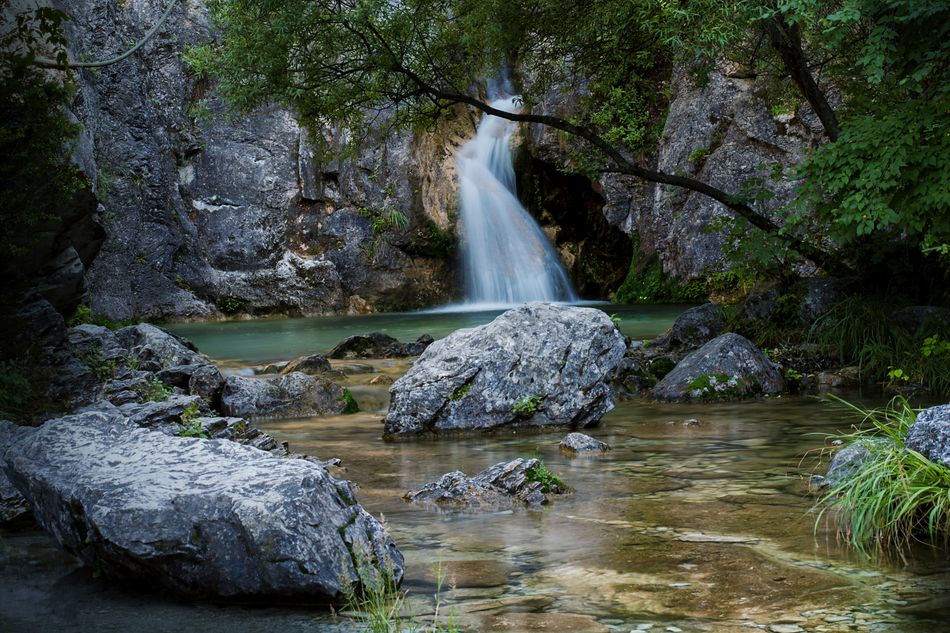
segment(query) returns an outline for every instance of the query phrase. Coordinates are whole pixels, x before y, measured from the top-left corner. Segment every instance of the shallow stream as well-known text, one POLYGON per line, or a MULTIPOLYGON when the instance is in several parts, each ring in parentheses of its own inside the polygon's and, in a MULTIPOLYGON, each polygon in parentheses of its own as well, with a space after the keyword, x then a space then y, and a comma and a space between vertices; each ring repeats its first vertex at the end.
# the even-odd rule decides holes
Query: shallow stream
MULTIPOLYGON (((408 562, 405 586, 420 621, 433 611, 437 567, 445 579, 439 612, 476 631, 628 632, 633 631, 890 631, 912 633, 945 631, 950 620, 950 564, 945 553, 930 557, 925 550, 911 564, 876 564, 853 555, 837 544, 833 527, 814 528, 808 474, 825 470, 818 458, 825 434, 848 428, 851 418, 827 403, 813 398, 783 397, 744 403, 677 405, 639 401, 621 402, 591 434, 613 446, 605 456, 572 458, 559 453, 557 445, 565 431, 383 443, 381 419, 388 404, 388 382, 405 372, 409 361, 334 362, 363 409, 359 414, 325 418, 264 421, 259 425, 300 452, 344 460, 339 475, 357 483, 360 503, 374 515, 381 515, 408 562), (401 495, 456 468, 472 474, 499 461, 536 454, 575 490, 541 509, 482 514, 447 512, 405 504, 401 495)), ((4 536, 0 565, 0 631, 266 631, 350 631, 351 624, 316 610, 190 604, 117 589, 95 579, 55 550, 47 536, 32 533, 4 536)), ((405 341, 427 331, 437 336, 492 317, 398 315, 392 320, 370 318, 295 324, 285 321, 191 325, 178 328, 214 358, 231 360, 231 368, 327 349, 347 334, 384 328, 405 341), (287 341, 265 344, 269 324, 287 341)), ((678 309, 654 311, 647 327, 624 311, 627 333, 646 337, 667 327, 678 309)))

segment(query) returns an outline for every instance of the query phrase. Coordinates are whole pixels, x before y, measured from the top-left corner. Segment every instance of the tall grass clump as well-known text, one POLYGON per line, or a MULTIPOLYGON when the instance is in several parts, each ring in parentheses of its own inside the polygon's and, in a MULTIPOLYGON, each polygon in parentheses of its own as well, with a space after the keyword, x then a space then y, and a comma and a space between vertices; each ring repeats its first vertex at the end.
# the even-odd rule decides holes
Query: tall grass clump
POLYGON ((435 568, 436 580, 435 606, 431 622, 419 623, 409 604, 406 592, 400 589, 397 582, 391 573, 377 574, 378 573, 360 574, 363 580, 360 590, 354 590, 351 585, 344 593, 345 604, 344 613, 358 624, 364 633, 462 633, 454 621, 454 614, 450 611, 444 622, 441 613, 444 578, 440 568, 435 568))
POLYGON ((866 458, 856 460, 848 473, 822 493, 814 508, 817 512, 816 530, 823 519, 834 517, 838 532, 854 549, 864 554, 897 552, 901 556, 915 542, 942 542, 946 546, 950 529, 950 469, 904 446, 904 440, 919 411, 911 407, 904 397, 895 397, 885 408, 868 410, 835 398, 863 418, 852 433, 838 436, 847 445, 858 442, 867 453, 866 458))
POLYGON ((936 396, 950 395, 950 345, 940 338, 940 334, 926 329, 910 334, 891 320, 892 306, 866 297, 853 296, 845 299, 815 321, 808 334, 808 341, 815 344, 824 355, 835 358, 842 365, 856 365, 863 379, 894 383, 917 383, 936 396))

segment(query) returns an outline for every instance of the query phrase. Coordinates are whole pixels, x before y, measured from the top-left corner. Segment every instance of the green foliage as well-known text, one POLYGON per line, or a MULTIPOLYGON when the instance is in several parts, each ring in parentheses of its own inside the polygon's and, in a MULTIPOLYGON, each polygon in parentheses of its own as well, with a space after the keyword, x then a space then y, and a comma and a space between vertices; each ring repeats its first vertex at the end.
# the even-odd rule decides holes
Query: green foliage
POLYGON ((219 311, 226 315, 234 315, 243 311, 248 303, 245 300, 230 296, 218 298, 217 307, 219 311))
POLYGON ((868 454, 868 458, 857 461, 854 469, 821 495, 814 507, 817 512, 816 529, 823 519, 836 513, 838 530, 857 551, 885 553, 904 550, 921 537, 934 541, 941 539, 945 542, 950 532, 950 469, 941 464, 932 462, 920 454, 904 447, 905 436, 919 413, 899 396, 883 409, 866 410, 838 399, 863 419, 852 433, 836 437, 847 445, 859 444, 868 454))
POLYGON ((541 484, 540 489, 542 493, 546 494, 553 493, 558 494, 566 492, 571 489, 561 480, 559 476, 548 469, 545 465, 542 460, 538 459, 538 463, 525 471, 526 479, 531 482, 535 482, 541 484))
POLYGON ((200 414, 198 402, 190 402, 184 409, 180 417, 179 428, 177 435, 181 437, 189 437, 205 439, 210 439, 209 435, 204 429, 199 419, 200 414))
POLYGON ((526 396, 518 401, 513 405, 512 412, 519 417, 526 418, 530 417, 537 413, 539 406, 542 401, 542 397, 534 395, 530 396, 526 396))
POLYGON ((19 420, 28 418, 33 401, 32 363, 26 358, 0 360, 0 420, 19 420))
POLYGON ((918 383, 936 397, 950 395, 950 349, 938 333, 925 336, 928 332, 908 333, 889 318, 894 307, 881 301, 853 295, 836 305, 814 323, 808 335, 810 342, 817 344, 822 353, 834 356, 840 365, 857 365, 861 378, 896 383, 918 383))
POLYGON ((70 161, 71 147, 81 127, 70 120, 64 110, 75 91, 67 76, 65 80, 56 79, 32 64, 35 48, 53 49, 56 59, 65 60, 65 39, 61 29, 66 14, 46 6, 18 13, 0 32, 0 155, 4 156, 0 164, 0 256, 6 258, 23 256, 29 253, 43 227, 59 218, 61 209, 87 184, 80 172, 70 161))
POLYGON ((97 349, 90 350, 79 356, 80 360, 88 367, 98 382, 104 382, 113 378, 115 374, 117 367, 116 361, 111 359, 105 359, 101 352, 97 349))
POLYGON ((84 324, 93 324, 115 331, 136 323, 132 320, 126 320, 116 321, 102 315, 94 315, 90 307, 80 304, 71 318, 69 319, 68 324, 71 327, 84 324))
POLYGON ((671 358, 661 357, 651 361, 649 365, 649 373, 657 379, 662 379, 671 371, 672 371, 676 364, 671 358))
POLYGON ((441 616, 442 602, 442 592, 445 579, 440 567, 435 567, 436 581, 435 606, 430 622, 421 624, 410 611, 406 592, 400 590, 391 573, 381 573, 358 560, 358 574, 362 581, 359 593, 350 585, 344 585, 345 613, 356 622, 364 633, 462 633, 454 621, 454 614, 451 610, 445 622, 441 616))
POLYGON ((345 388, 344 387, 342 396, 337 400, 345 404, 341 414, 351 414, 359 412, 359 405, 349 389, 345 388))
POLYGON ((144 400, 156 402, 164 401, 174 393, 172 389, 166 386, 161 380, 154 376, 150 376, 144 383, 139 386, 137 390, 139 394, 144 400))
POLYGON ((612 302, 621 304, 638 303, 694 303, 704 301, 708 294, 705 282, 698 279, 682 284, 665 274, 658 258, 652 258, 641 270, 637 270, 635 253, 626 278, 613 295, 612 302))
POLYGON ((472 387, 471 383, 465 383, 457 388, 453 391, 449 398, 452 401, 456 401, 460 400, 470 393, 472 387))

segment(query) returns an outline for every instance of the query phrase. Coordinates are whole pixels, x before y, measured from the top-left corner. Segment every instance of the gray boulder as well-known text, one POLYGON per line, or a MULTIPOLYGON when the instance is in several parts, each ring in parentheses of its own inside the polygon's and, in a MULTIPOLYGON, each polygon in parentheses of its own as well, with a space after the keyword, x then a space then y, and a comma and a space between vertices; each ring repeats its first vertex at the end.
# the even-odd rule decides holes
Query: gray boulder
POLYGON ((120 406, 119 409, 124 417, 137 426, 160 431, 172 435, 176 435, 182 425, 184 412, 191 410, 205 414, 210 413, 206 402, 198 396, 181 396, 172 396, 159 402, 129 403, 120 406))
POLYGON ((332 370, 330 363, 324 356, 317 354, 299 357, 287 363, 279 372, 281 374, 288 374, 294 372, 301 372, 307 374, 318 374, 332 370))
POLYGON ((654 397, 661 400, 702 400, 737 399, 758 395, 780 393, 784 387, 784 382, 777 366, 773 363, 747 339, 735 333, 726 333, 714 339, 686 357, 653 388, 654 397))
POLYGON ((909 430, 905 440, 906 447, 919 453, 931 461, 950 467, 950 403, 925 409, 919 413, 916 420, 909 430))
POLYGON ((708 303, 703 305, 691 308, 682 313, 676 320, 668 333, 660 337, 655 344, 691 349, 699 347, 720 334, 726 326, 719 304, 708 303))
POLYGON ((115 335, 118 342, 142 363, 153 363, 152 371, 159 371, 164 368, 187 365, 206 365, 210 362, 206 357, 199 353, 195 347, 188 341, 156 326, 146 323, 141 323, 118 330, 115 335))
POLYGON ((550 494, 561 494, 569 491, 564 487, 545 483, 537 480, 533 474, 542 465, 538 459, 517 459, 497 464, 469 478, 459 471, 451 472, 418 490, 408 492, 403 498, 409 502, 431 504, 450 509, 500 510, 512 507, 515 502, 531 505, 548 504, 550 494))
POLYGON ((221 394, 220 410, 227 416, 242 417, 287 417, 336 414, 342 413, 346 407, 343 387, 326 380, 298 372, 281 376, 276 380, 258 378, 231 376, 226 378, 221 394))
POLYGON ((888 441, 884 439, 871 437, 854 441, 838 449, 834 454, 825 477, 821 479, 820 486, 824 488, 834 488, 851 478, 872 456, 874 450, 888 441))
POLYGON ((379 332, 373 332, 363 335, 351 336, 343 340, 329 352, 328 357, 334 359, 381 358, 395 358, 407 356, 403 344, 392 336, 379 332))
POLYGON ((563 438, 559 444, 559 448, 562 452, 570 454, 585 453, 603 453, 610 450, 609 445, 604 442, 585 434, 573 432, 563 438))
POLYGON ((391 405, 385 421, 385 432, 388 436, 433 432, 483 430, 504 427, 557 425, 579 428, 595 425, 614 405, 613 392, 607 382, 625 354, 624 338, 607 315, 599 310, 539 303, 532 303, 505 312, 490 323, 476 328, 459 330, 429 346, 406 374, 390 387, 391 405))
POLYGON ((305 460, 283 459, 234 442, 172 437, 132 426, 115 410, 88 412, 53 420, 34 430, 0 422, 0 463, 16 488, 28 499, 38 520, 62 547, 107 577, 123 581, 130 579, 152 583, 185 596, 293 598, 316 600, 339 597, 346 586, 389 574, 398 582, 403 574, 403 558, 382 526, 357 504, 349 482, 334 480, 323 467, 305 460))
POLYGON ((196 370, 189 379, 188 386, 188 393, 200 396, 213 405, 217 403, 224 385, 225 380, 219 369, 213 365, 204 365, 196 370))

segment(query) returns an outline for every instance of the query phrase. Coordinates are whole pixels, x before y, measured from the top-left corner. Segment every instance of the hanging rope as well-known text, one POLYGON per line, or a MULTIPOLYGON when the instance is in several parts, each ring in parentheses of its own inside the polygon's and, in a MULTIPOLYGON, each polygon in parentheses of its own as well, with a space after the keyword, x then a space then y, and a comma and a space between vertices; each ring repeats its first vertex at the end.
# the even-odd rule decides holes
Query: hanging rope
POLYGON ((122 61, 132 55, 156 34, 165 22, 179 0, 169 0, 169 4, 156 24, 145 34, 143 38, 129 49, 116 57, 104 60, 88 62, 79 62, 69 61, 65 64, 59 62, 55 60, 43 57, 37 57, 32 61, 36 65, 45 68, 49 68, 63 70, 74 68, 98 68, 114 64, 122 61))

